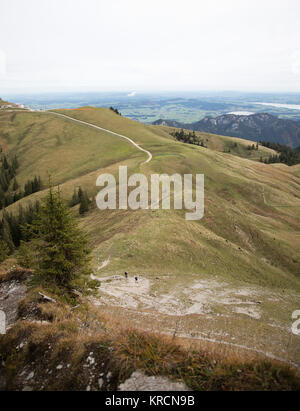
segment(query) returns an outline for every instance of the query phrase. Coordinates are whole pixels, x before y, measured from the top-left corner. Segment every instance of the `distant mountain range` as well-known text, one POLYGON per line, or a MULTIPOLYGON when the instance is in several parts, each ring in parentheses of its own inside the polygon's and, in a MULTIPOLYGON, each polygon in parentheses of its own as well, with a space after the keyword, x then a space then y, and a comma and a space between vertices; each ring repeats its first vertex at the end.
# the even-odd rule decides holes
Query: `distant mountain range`
POLYGON ((294 148, 300 146, 300 121, 281 119, 267 113, 259 113, 251 115, 242 115, 228 114, 215 117, 206 117, 200 121, 188 124, 178 122, 174 120, 168 120, 160 119, 152 123, 154 124, 194 130, 227 136, 237 137, 249 140, 274 142, 289 146, 294 148))

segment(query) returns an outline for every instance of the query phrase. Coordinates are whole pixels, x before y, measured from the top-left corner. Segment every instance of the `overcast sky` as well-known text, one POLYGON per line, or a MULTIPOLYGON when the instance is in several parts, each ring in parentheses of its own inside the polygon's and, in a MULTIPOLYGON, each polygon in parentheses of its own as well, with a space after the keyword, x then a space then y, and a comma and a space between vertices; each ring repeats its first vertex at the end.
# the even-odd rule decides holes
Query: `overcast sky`
POLYGON ((285 91, 300 91, 300 0, 90 0, 0 0, 0 92, 87 90, 123 91, 212 90, 285 91))

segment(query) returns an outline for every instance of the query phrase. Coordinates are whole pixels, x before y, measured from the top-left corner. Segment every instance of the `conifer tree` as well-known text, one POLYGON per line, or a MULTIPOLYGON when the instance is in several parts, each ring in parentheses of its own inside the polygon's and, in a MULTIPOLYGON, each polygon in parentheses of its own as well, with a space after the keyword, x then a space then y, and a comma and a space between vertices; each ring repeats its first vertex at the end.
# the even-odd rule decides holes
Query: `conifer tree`
POLYGON ((6 212, 4 210, 1 226, 1 239, 3 240, 7 247, 10 253, 14 248, 14 245, 11 233, 10 226, 8 220, 8 216, 6 212))
POLYGON ((13 191, 16 191, 19 187, 19 185, 15 177, 13 184, 13 191))
POLYGON ((80 186, 78 190, 78 195, 79 201, 81 201, 83 197, 84 194, 82 189, 81 188, 80 186))
POLYGON ((74 190, 72 198, 70 202, 70 207, 72 207, 78 204, 80 200, 79 201, 78 193, 74 187, 74 190))
POLYGON ((6 171, 9 167, 9 164, 6 156, 3 156, 2 165, 3 163, 3 167, 6 171))
POLYGON ((0 262, 4 261, 7 257, 9 253, 9 249, 5 241, 4 240, 0 240, 0 262))
POLYGON ((86 192, 82 192, 81 196, 80 197, 80 201, 79 214, 82 215, 89 210, 89 200, 87 195, 86 192))
POLYGON ((15 172, 19 166, 18 160, 16 155, 15 155, 12 161, 12 167, 14 168, 15 172))
POLYGON ((89 270, 89 255, 90 251, 87 246, 87 241, 86 237, 79 229, 74 216, 68 209, 61 197, 59 188, 55 191, 51 185, 48 194, 42 201, 37 216, 32 223, 30 230, 34 239, 30 244, 30 249, 34 248, 36 255, 35 267, 38 274, 47 281, 51 281, 57 285, 70 289, 73 281, 79 278, 80 274, 87 274, 89 270))

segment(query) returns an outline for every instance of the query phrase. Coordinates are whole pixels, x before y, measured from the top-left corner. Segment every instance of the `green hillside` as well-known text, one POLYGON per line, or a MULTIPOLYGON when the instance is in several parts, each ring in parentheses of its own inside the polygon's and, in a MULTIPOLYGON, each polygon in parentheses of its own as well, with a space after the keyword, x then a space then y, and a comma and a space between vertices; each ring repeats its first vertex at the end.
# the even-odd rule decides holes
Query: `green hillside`
MULTIPOLYGON (((94 276, 102 278, 125 272, 140 276, 142 291, 138 295, 117 284, 113 292, 110 287, 114 286, 101 282, 98 304, 105 304, 118 319, 125 315, 134 323, 143 323, 145 327, 158 327, 165 332, 172 332, 178 319, 183 317, 181 335, 188 337, 223 335, 222 339, 234 344, 233 338, 241 344, 265 351, 265 342, 271 340, 269 351, 280 357, 285 357, 285 345, 290 337, 289 332, 291 313, 300 307, 300 223, 299 219, 300 183, 299 166, 289 167, 282 165, 266 165, 257 161, 262 156, 267 156, 273 151, 263 147, 256 151, 247 150, 249 141, 200 133, 206 142, 207 148, 184 144, 170 136, 171 128, 141 124, 117 115, 108 109, 87 107, 73 110, 57 110, 57 112, 104 128, 129 137, 153 155, 153 160, 145 165, 146 155, 124 139, 48 112, 0 112, 0 146, 10 155, 17 155, 19 165, 17 180, 21 186, 37 173, 45 183, 49 172, 55 184, 60 184, 64 198, 70 199, 75 187, 82 186, 92 199, 97 194, 96 179, 100 173, 108 172, 117 175, 119 165, 127 165, 129 175, 138 172, 148 175, 155 173, 205 174, 205 215, 201 221, 185 221, 185 211, 150 210, 134 211, 129 210, 101 211, 97 209, 94 200, 90 211, 80 219, 81 226, 89 233, 93 250, 94 276), (107 265, 99 269, 105 260, 107 265), (204 291, 197 295, 196 289, 204 291), (122 294, 128 297, 125 302, 122 294)), ((289 346, 288 358, 299 363, 299 337, 294 336, 289 346)), ((15 213, 20 203, 25 204, 44 194, 40 192, 23 199, 7 208, 15 213)))

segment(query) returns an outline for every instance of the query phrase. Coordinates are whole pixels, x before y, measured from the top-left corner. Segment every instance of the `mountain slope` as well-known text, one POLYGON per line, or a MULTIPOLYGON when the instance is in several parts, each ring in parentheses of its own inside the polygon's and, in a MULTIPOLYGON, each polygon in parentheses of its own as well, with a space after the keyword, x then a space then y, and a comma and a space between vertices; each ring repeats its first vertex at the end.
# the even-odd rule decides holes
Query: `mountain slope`
MULTIPOLYGON (((151 173, 204 173, 206 180, 206 211, 204 219, 199 222, 188 223, 183 219, 182 224, 194 232, 200 245, 205 238, 196 234, 201 229, 214 233, 213 237, 227 238, 251 252, 251 246, 243 241, 243 235, 239 236, 233 226, 239 222, 247 233, 258 230, 262 233, 257 237, 264 236, 259 228, 261 216, 268 217, 270 223, 265 229, 279 233, 281 228, 291 234, 291 221, 295 222, 294 229, 298 229, 294 207, 299 203, 298 179, 284 166, 269 166, 208 149, 183 144, 172 140, 164 130, 143 125, 115 115, 104 109, 65 111, 67 115, 82 119, 131 137, 136 142, 153 153, 153 160, 148 164, 140 165, 147 156, 125 141, 85 126, 77 125, 70 121, 55 117, 49 113, 18 113, 13 121, 26 127, 27 133, 22 130, 18 137, 14 135, 16 127, 6 140, 10 140, 11 153, 17 154, 20 162, 20 171, 17 177, 21 184, 38 170, 45 182, 48 170, 52 175, 55 183, 60 183, 67 196, 73 192, 73 187, 81 184, 86 185, 90 195, 97 194, 96 177, 101 173, 107 171, 117 174, 119 164, 128 164, 129 174, 140 170, 147 175, 151 173), (285 208, 273 207, 272 204, 290 206, 285 208), (57 143, 58 135, 62 139, 57 143), (70 134, 70 139, 63 137, 70 134)), ((145 218, 150 225, 156 225, 154 217, 171 222, 173 218, 179 223, 184 216, 184 211, 148 211, 134 212, 117 210, 106 212, 115 216, 117 220, 123 214, 133 219, 145 218)), ((169 243, 167 237, 158 241, 153 234, 155 251, 151 251, 147 242, 147 264, 151 264, 151 255, 157 254, 156 246, 164 242, 169 243)), ((288 262, 289 258, 278 258, 284 271, 290 266, 291 273, 297 274, 297 264, 288 262)), ((178 267, 174 260, 180 259, 170 251, 162 255, 163 259, 159 264, 162 268, 171 257, 174 267, 178 267)), ((202 266, 200 258, 196 258, 191 265, 202 266)), ((184 240, 183 249, 193 249, 185 243, 191 242, 188 238, 184 240)), ((95 209, 93 213, 97 216, 104 214, 95 209)), ((256 236, 252 235, 248 242, 255 242, 256 236)), ((189 264, 182 258, 183 264, 187 270, 189 264)), ((283 246, 279 257, 285 254, 283 246)), ((267 248, 272 254, 273 245, 267 248)), ((262 273, 261 281, 268 275, 262 273)), ((212 253, 219 253, 217 246, 212 253)), ((229 246, 229 254, 235 251, 229 246)), ((206 270, 210 271, 210 265, 206 265, 206 270)), ((294 248, 295 244, 291 242, 289 246, 294 248)), ((247 270, 251 271, 252 262, 247 270)), ((96 239, 101 244, 101 237, 96 239)), ((165 237, 164 233, 156 234, 165 237)), ((27 201, 31 198, 20 201, 27 201)))
MULTIPOLYGON (((154 156, 148 164, 142 164, 148 157, 129 143, 115 136, 49 113, 0 113, 1 128, 0 145, 13 154, 17 154, 20 164, 17 178, 21 184, 38 171, 45 181, 49 170, 55 183, 60 183, 63 196, 69 200, 75 187, 82 186, 93 198, 97 193, 96 180, 99 174, 108 172, 117 176, 119 165, 128 165, 128 175, 139 172, 149 176, 154 173, 205 174, 205 215, 201 221, 186 222, 184 210, 113 210, 99 211, 95 205, 80 221, 83 228, 90 234, 93 251, 94 276, 102 278, 97 304, 106 305, 109 312, 121 317, 125 315, 134 323, 138 321, 146 327, 155 325, 169 332, 182 316, 182 334, 200 337, 203 333, 215 338, 220 334, 230 344, 238 336, 238 343, 261 349, 267 340, 272 340, 269 350, 281 356, 280 351, 287 340, 291 313, 299 303, 300 281, 299 207, 300 189, 299 167, 288 167, 284 165, 267 165, 209 148, 189 145, 175 141, 164 127, 149 126, 121 117, 106 109, 83 108, 76 110, 59 110, 58 112, 88 122, 129 137, 154 156), (116 282, 106 284, 104 279, 125 271, 140 277, 138 286, 116 282)), ((300 358, 296 336, 290 347, 292 359, 300 358)), ((17 211, 19 203, 25 203, 44 194, 37 193, 13 205, 8 209, 17 211)))
POLYGON ((248 116, 228 114, 216 117, 217 118, 207 117, 197 122, 189 124, 182 124, 172 120, 159 120, 154 123, 156 125, 167 125, 173 127, 180 127, 197 131, 206 132, 228 136, 243 138, 248 140, 276 142, 284 145, 288 145, 292 147, 297 147, 300 143, 300 122, 291 120, 281 119, 266 113, 259 113, 248 116))

